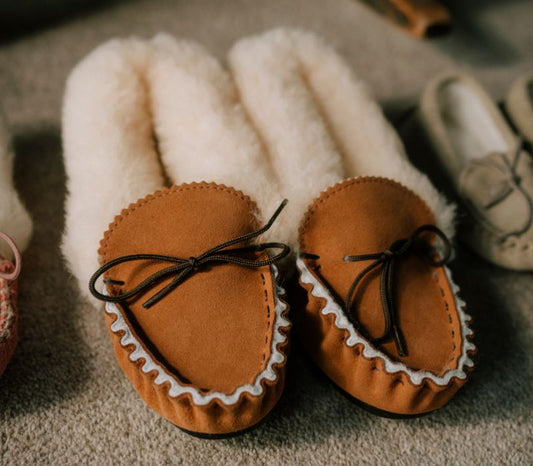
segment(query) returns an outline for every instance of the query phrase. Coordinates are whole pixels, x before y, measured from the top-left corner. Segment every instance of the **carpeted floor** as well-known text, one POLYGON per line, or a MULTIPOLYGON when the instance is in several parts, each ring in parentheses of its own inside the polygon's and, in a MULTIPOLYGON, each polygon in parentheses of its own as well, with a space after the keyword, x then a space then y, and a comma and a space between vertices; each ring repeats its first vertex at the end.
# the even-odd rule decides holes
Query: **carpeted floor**
POLYGON ((533 336, 533 274, 508 272, 491 266, 461 248, 452 267, 475 323, 479 353, 476 373, 449 406, 429 416, 411 420, 394 420, 375 417, 352 404, 307 362, 296 344, 292 353, 286 391, 277 408, 258 429, 232 440, 204 441, 186 435, 146 407, 116 365, 102 315, 80 300, 75 284, 64 268, 58 245, 63 225, 64 174, 60 136, 61 101, 65 79, 72 66, 95 46, 111 37, 135 35, 149 37, 161 30, 202 41, 221 59, 235 39, 280 25, 304 27, 319 32, 335 45, 367 82, 393 119, 413 103, 427 80, 439 71, 460 66, 479 78, 497 100, 502 97, 513 78, 533 68, 533 4, 524 0, 449 2, 458 19, 453 36, 430 42, 416 41, 388 26, 354 0, 247 0, 215 1, 134 0, 117 2, 19 36, 3 38, 0 44, 0 100, 13 131, 16 154, 16 183, 35 221, 35 235, 24 257, 24 270, 20 280, 20 345, 0 384, 0 464, 305 464, 533 464, 532 374, 533 336))

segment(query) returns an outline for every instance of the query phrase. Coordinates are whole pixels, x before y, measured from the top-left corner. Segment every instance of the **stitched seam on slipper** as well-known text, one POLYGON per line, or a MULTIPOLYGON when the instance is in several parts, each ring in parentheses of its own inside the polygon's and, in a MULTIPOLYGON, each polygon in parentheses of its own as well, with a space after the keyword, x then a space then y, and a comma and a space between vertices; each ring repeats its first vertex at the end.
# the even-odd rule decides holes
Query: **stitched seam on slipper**
POLYGON ((164 196, 185 191, 209 189, 223 191, 232 195, 247 203, 250 208, 251 222, 252 225, 257 225, 257 219, 254 214, 257 210, 257 205, 250 198, 240 191, 234 189, 221 184, 201 182, 197 183, 183 184, 179 186, 175 185, 169 188, 165 188, 138 200, 134 203, 130 204, 128 208, 122 210, 120 214, 116 216, 104 234, 104 238, 100 241, 100 248, 98 252, 104 263, 107 256, 107 241, 113 232, 124 219, 132 213, 153 201, 164 196))
POLYGON ((384 364, 385 373, 394 374, 400 372, 407 374, 411 382, 415 385, 420 385, 426 378, 441 386, 446 386, 453 378, 466 379, 467 375, 464 368, 475 366, 468 353, 475 350, 475 345, 469 341, 467 337, 474 334, 467 324, 471 317, 464 312, 465 302, 458 296, 459 288, 453 281, 449 269, 444 267, 445 272, 451 286, 456 308, 460 319, 462 340, 462 350, 456 369, 445 372, 442 376, 438 376, 428 371, 414 371, 404 364, 394 361, 385 354, 374 347, 357 332, 329 291, 325 286, 314 277, 299 255, 297 261, 301 281, 312 286, 309 292, 311 295, 325 300, 325 305, 321 308, 320 313, 325 316, 333 313, 335 327, 341 330, 348 330, 349 338, 344 339, 344 343, 349 347, 354 347, 359 344, 363 345, 362 355, 369 359, 380 359, 384 364))
POLYGON ((260 396, 264 391, 263 381, 274 381, 279 377, 275 366, 287 361, 286 357, 277 347, 287 342, 287 334, 281 330, 290 327, 290 321, 283 315, 287 309, 288 305, 279 298, 285 294, 284 289, 277 283, 278 273, 276 266, 270 265, 273 283, 276 315, 273 330, 273 336, 271 346, 271 354, 265 369, 257 375, 253 384, 240 385, 232 394, 226 394, 219 392, 214 392, 207 394, 203 394, 196 388, 183 385, 150 355, 142 346, 139 340, 134 336, 121 311, 114 303, 107 302, 105 306, 105 312, 116 317, 115 321, 110 326, 111 331, 116 334, 123 333, 119 340, 122 347, 130 352, 128 359, 135 364, 139 363, 140 370, 146 375, 154 371, 158 374, 153 380, 153 384, 160 385, 167 383, 169 397, 174 398, 190 393, 195 405, 206 405, 214 399, 219 400, 226 405, 236 404, 243 393, 248 393, 254 396, 260 396))
POLYGON ((453 327, 453 318, 450 310, 450 306, 446 297, 445 292, 443 288, 440 283, 439 273, 433 272, 432 277, 436 284, 439 290, 439 293, 443 301, 444 305, 444 310, 447 316, 447 320, 450 326, 451 337, 452 349, 452 356, 448 359, 448 363, 452 363, 456 358, 456 351, 457 347, 456 338, 456 333, 453 327))
POLYGON ((313 215, 316 212, 318 205, 323 204, 333 196, 355 185, 367 183, 375 183, 386 184, 401 191, 415 199, 424 209, 435 223, 435 218, 426 202, 415 193, 400 183, 388 178, 371 176, 363 176, 342 180, 323 191, 312 203, 308 209, 303 221, 299 229, 299 238, 301 249, 305 250, 305 242, 303 238, 304 233, 313 215))

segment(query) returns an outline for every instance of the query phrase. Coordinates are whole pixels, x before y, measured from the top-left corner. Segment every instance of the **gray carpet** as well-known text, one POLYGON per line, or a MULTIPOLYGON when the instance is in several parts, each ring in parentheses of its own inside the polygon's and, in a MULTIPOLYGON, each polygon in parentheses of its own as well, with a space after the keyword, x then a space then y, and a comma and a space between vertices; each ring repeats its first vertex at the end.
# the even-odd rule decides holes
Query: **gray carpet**
POLYGON ((533 328, 533 274, 508 272, 489 265, 461 248, 452 267, 475 323, 479 353, 476 373, 450 404, 436 414, 412 420, 393 420, 376 417, 353 405, 307 362, 296 344, 292 352, 286 392, 272 415, 256 430, 231 440, 203 441, 186 435, 146 407, 117 367, 102 316, 80 300, 73 280, 66 271, 57 246, 63 226, 64 173, 60 138, 60 115, 64 80, 74 64, 98 44, 114 36, 138 35, 146 38, 161 30, 202 41, 221 59, 235 39, 280 25, 305 27, 324 35, 348 60, 361 77, 366 80, 393 119, 414 102, 427 80, 440 71, 458 66, 478 76, 495 98, 501 98, 514 77, 533 68, 533 3, 521 0, 449 2, 454 13, 461 15, 452 36, 432 42, 417 42, 385 24, 360 4, 351 0, 281 0, 183 1, 147 0, 115 2, 19 36, 4 38, 0 44, 0 102, 6 112, 14 138, 16 154, 16 184, 35 221, 35 235, 24 257, 24 269, 20 282, 20 345, 0 384, 0 464, 306 464, 531 464, 533 460, 532 380, 533 328))

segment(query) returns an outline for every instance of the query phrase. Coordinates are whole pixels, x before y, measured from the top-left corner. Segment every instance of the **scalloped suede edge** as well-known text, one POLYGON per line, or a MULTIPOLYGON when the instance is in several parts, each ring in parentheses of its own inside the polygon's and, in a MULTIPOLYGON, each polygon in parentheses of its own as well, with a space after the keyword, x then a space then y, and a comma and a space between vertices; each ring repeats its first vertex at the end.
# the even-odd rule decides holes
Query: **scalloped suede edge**
POLYGON ((265 369, 257 375, 253 385, 249 384, 239 386, 233 393, 229 394, 214 392, 204 395, 194 387, 183 385, 149 354, 142 346, 139 340, 133 335, 119 308, 113 303, 106 303, 105 313, 116 316, 115 320, 110 326, 110 330, 117 335, 123 332, 120 342, 121 346, 131 351, 128 358, 133 364, 141 360, 145 360, 139 367, 142 372, 146 374, 153 372, 158 373, 152 382, 157 385, 168 383, 168 396, 175 398, 187 394, 191 394, 194 405, 205 406, 216 398, 226 405, 236 404, 243 393, 248 393, 256 397, 262 395, 264 390, 262 382, 266 380, 273 382, 279 377, 273 365, 286 362, 286 355, 279 350, 278 346, 288 341, 287 335, 280 329, 290 327, 290 321, 283 315, 289 306, 279 298, 285 294, 285 290, 277 283, 278 273, 276 266, 271 264, 271 270, 273 278, 275 306, 275 312, 276 316, 271 347, 271 354, 265 369))
POLYGON ((474 363, 467 353, 477 350, 475 345, 466 338, 474 334, 467 324, 471 319, 469 315, 464 312, 465 302, 458 296, 459 288, 453 281, 449 269, 444 267, 447 278, 450 282, 457 311, 461 322, 462 352, 456 369, 447 371, 443 376, 438 376, 428 371, 414 371, 404 364, 392 360, 385 354, 372 346, 369 341, 360 335, 346 316, 327 288, 315 278, 305 264, 300 255, 297 256, 297 264, 300 274, 300 280, 304 283, 312 286, 310 293, 315 297, 324 299, 325 303, 320 312, 323 315, 333 314, 335 318, 334 323, 339 330, 348 330, 349 336, 344 342, 349 348, 359 344, 363 345, 362 355, 369 359, 377 358, 383 361, 386 372, 390 374, 401 372, 406 374, 414 385, 420 385, 425 379, 429 379, 439 386, 447 386, 452 378, 467 379, 465 368, 472 368, 474 363))

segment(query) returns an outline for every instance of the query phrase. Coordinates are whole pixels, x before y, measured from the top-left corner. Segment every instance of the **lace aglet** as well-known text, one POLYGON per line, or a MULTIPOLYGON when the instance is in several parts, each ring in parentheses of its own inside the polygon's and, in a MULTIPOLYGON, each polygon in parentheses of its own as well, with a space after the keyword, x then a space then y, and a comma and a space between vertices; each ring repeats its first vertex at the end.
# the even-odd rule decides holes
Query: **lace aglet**
POLYGON ((399 356, 404 357, 408 356, 407 355, 407 351, 404 344, 402 336, 400 334, 399 329, 395 326, 394 325, 393 330, 394 340, 399 356))
POLYGON ((125 284, 125 282, 119 280, 109 279, 103 279, 103 283, 108 284, 121 286, 125 284))
POLYGON ((151 307, 163 298, 168 292, 164 288, 151 297, 146 301, 142 304, 143 309, 148 309, 151 307))
POLYGON ((144 309, 148 309, 158 302, 160 298, 157 298, 157 295, 155 295, 142 304, 142 306, 144 309))
POLYGON ((288 202, 288 199, 284 199, 278 207, 268 222, 266 226, 268 227, 267 230, 272 225, 279 215, 283 209, 284 209, 288 202))

